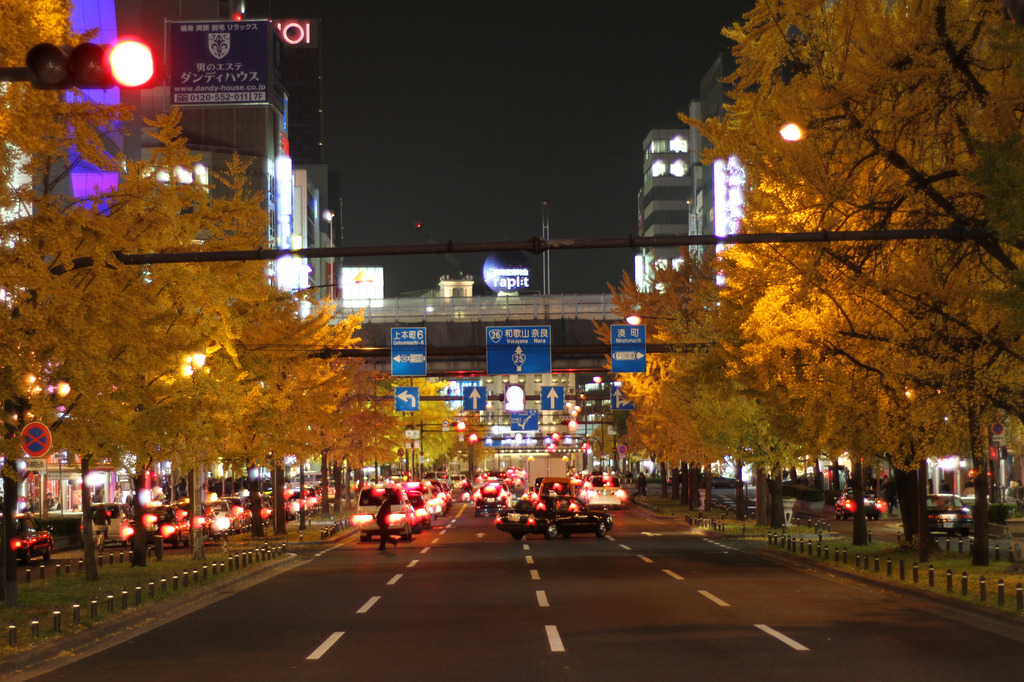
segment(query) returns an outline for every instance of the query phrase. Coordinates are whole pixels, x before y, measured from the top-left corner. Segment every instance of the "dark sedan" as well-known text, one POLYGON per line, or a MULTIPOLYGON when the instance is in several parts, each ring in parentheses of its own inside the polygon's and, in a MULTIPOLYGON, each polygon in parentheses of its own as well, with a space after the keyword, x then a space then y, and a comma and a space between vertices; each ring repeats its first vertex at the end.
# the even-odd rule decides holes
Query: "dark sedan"
MULTIPOLYGON (((854 515, 857 508, 857 503, 853 494, 852 490, 845 490, 837 500, 835 506, 835 518, 844 520, 854 515)), ((880 518, 880 510, 875 495, 871 493, 865 492, 863 496, 863 502, 865 514, 868 519, 877 520, 880 518)))
POLYGON ((946 494, 933 494, 926 497, 929 532, 944 532, 950 535, 957 533, 967 537, 973 526, 973 518, 971 510, 958 496, 946 494))
POLYGON ((555 496, 533 501, 525 498, 519 502, 513 510, 499 512, 495 522, 496 527, 510 533, 514 539, 520 539, 526 532, 543 534, 549 541, 559 535, 567 538, 576 533, 593 533, 598 537, 603 537, 612 526, 612 517, 606 513, 591 509, 576 499, 566 496, 555 496))

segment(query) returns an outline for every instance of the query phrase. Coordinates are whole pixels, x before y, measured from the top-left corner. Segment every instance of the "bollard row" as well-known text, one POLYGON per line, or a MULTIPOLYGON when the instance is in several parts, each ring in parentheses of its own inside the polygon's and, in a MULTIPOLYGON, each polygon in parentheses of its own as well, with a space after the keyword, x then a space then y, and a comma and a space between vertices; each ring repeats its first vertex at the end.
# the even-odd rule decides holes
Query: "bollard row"
MULTIPOLYGON (((171 584, 173 589, 185 588, 191 583, 197 585, 207 580, 209 575, 217 576, 218 570, 222 573, 281 556, 285 550, 283 545, 271 547, 266 544, 260 548, 232 554, 224 561, 203 564, 201 570, 197 567, 171 575, 171 584)), ((63 634, 62 611, 58 604, 52 611, 52 634, 63 634)), ((71 607, 71 623, 76 626, 82 623, 81 603, 75 601, 71 607)), ((8 646, 13 647, 18 644, 18 625, 12 621, 8 627, 8 646)), ((98 619, 100 599, 94 595, 89 604, 89 618, 98 619)), ((144 589, 142 583, 137 583, 134 589, 134 606, 143 605, 144 589)), ((129 587, 122 587, 120 591, 120 607, 122 611, 129 609, 129 587)), ((29 630, 32 638, 39 638, 41 634, 40 621, 34 618, 30 623, 29 630)), ((111 592, 106 595, 106 612, 115 613, 116 595, 111 592)), ((55 575, 71 574, 71 562, 64 565, 55 563, 55 575)), ((151 599, 156 596, 156 581, 150 580, 147 585, 148 594, 151 599)), ((168 590, 168 578, 160 577, 160 591, 165 594, 168 590)), ((39 578, 45 578, 44 567, 40 567, 39 578)), ((107 561, 114 563, 112 551, 107 561)), ((32 577, 27 572, 26 582, 32 577)), ((98 560, 102 561, 102 555, 98 555, 98 560)))

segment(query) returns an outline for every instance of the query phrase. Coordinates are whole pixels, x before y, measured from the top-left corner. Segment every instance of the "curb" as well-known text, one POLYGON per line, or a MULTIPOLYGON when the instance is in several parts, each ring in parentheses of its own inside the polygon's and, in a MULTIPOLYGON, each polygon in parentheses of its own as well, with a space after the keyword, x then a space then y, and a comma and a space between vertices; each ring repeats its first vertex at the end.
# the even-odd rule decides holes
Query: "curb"
POLYGON ((767 547, 759 547, 754 550, 758 555, 771 561, 803 570, 811 570, 826 574, 831 578, 844 578, 902 595, 919 598, 934 604, 984 617, 995 618, 1011 625, 1024 628, 1024 619, 1019 615, 1005 611, 996 607, 991 607, 941 595, 927 590, 875 577, 869 573, 843 569, 831 570, 832 564, 799 555, 794 555, 767 547))
POLYGON ((191 589, 177 598, 135 607, 130 612, 104 619, 101 623, 70 635, 58 637, 26 651, 0 658, 5 670, 3 679, 19 680, 32 678, 62 666, 71 657, 104 650, 118 643, 118 636, 125 633, 138 634, 185 615, 208 604, 252 586, 277 574, 291 569, 307 561, 290 552, 280 560, 269 564, 264 563, 212 584, 191 589))

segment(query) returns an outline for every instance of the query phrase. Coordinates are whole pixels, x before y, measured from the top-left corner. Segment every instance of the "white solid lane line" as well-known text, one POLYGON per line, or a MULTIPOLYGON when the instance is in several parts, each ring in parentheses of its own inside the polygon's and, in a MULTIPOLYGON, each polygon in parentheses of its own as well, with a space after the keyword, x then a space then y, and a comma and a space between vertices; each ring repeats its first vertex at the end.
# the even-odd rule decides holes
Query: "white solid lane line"
POLYGON ((373 596, 355 613, 366 613, 380 598, 380 596, 373 596))
POLYGON ((730 606, 728 603, 715 596, 709 592, 702 590, 698 590, 698 593, 720 606, 726 607, 730 606))
POLYGON ((779 632, 764 624, 755 624, 755 627, 793 648, 798 651, 809 651, 808 647, 807 647, 779 632))
POLYGON ((417 564, 419 560, 417 559, 413 560, 407 565, 407 568, 411 568, 415 566, 417 564))
POLYGON ((387 585, 393 585, 397 583, 403 576, 403 574, 402 573, 398 573, 392 578, 387 582, 387 585))
POLYGON ((677 580, 684 580, 684 578, 683 577, 668 569, 662 569, 664 573, 677 580))
POLYGON ((653 563, 653 560, 643 555, 639 554, 635 555, 642 560, 647 563, 653 563))
POLYGON ((324 642, 307 657, 307 660, 316 660, 322 657, 322 655, 328 651, 344 634, 344 632, 335 632, 328 637, 324 642))
POLYGON ((549 643, 552 652, 564 652, 565 650, 560 637, 556 625, 547 625, 545 628, 549 643))
POLYGON ((531 569, 530 573, 531 575, 531 579, 534 580, 540 580, 539 572, 535 569, 531 569))
POLYGON ((546 594, 545 590, 537 590, 536 593, 537 600, 540 607, 549 607, 549 603, 546 594))

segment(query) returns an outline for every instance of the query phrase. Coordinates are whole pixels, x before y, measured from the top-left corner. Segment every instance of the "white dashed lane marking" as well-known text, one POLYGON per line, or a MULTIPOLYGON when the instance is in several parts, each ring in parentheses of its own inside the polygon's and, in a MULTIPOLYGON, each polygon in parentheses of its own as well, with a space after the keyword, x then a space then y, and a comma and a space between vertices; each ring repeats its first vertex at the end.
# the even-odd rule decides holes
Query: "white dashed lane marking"
POLYGON ((552 652, 564 652, 565 650, 560 637, 556 625, 547 625, 545 628, 549 643, 552 652))
POLYGON ((307 660, 319 660, 344 634, 344 632, 335 632, 328 637, 324 642, 307 657, 307 660))
POLYGON ((530 573, 531 575, 531 579, 534 580, 540 580, 539 572, 535 569, 531 569, 530 573))
POLYGON ((380 596, 373 596, 356 612, 360 614, 368 612, 380 598, 380 596))
POLYGON ((417 559, 413 560, 407 565, 408 568, 412 568, 413 567, 417 564, 419 560, 417 559))
POLYGON ((665 573, 676 580, 684 580, 684 578, 683 577, 668 569, 662 569, 664 573, 665 573))
POLYGON ((393 585, 397 583, 403 576, 403 574, 399 573, 393 576, 387 583, 388 586, 393 585))
POLYGON ((709 592, 702 590, 698 590, 698 593, 705 597, 716 604, 720 606, 726 607, 731 606, 727 603, 709 592))
POLYGON ((764 624, 755 624, 755 627, 786 644, 795 650, 800 651, 809 651, 808 647, 805 646, 783 634, 764 624))
POLYGON ((635 555, 646 563, 653 563, 653 560, 643 555, 637 554, 639 555, 635 555))
POLYGON ((549 603, 546 594, 545 590, 537 590, 536 593, 537 600, 540 607, 549 607, 549 603))

